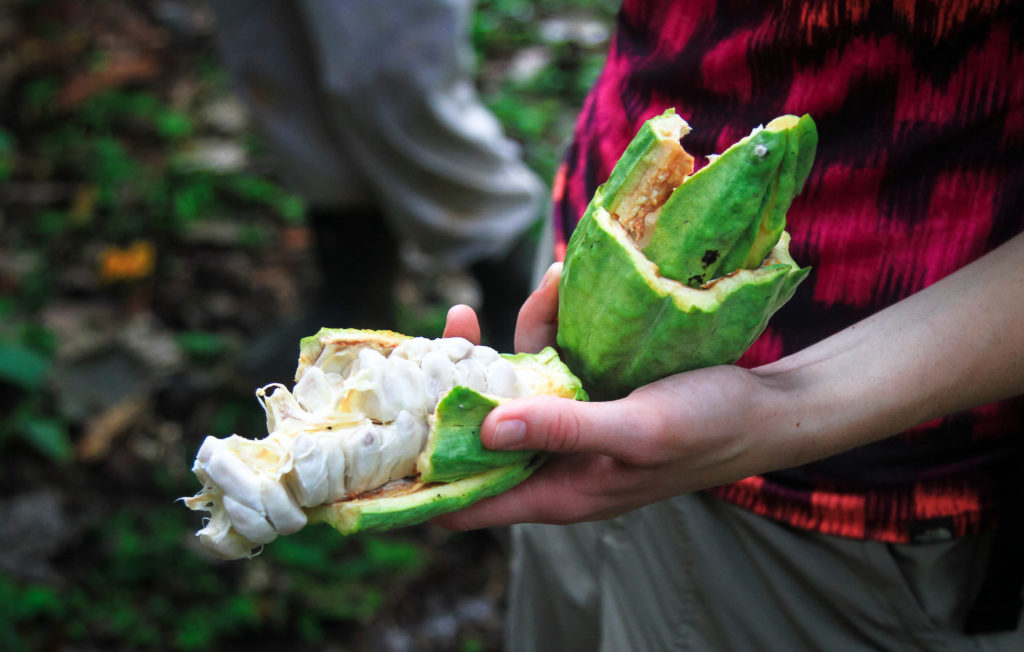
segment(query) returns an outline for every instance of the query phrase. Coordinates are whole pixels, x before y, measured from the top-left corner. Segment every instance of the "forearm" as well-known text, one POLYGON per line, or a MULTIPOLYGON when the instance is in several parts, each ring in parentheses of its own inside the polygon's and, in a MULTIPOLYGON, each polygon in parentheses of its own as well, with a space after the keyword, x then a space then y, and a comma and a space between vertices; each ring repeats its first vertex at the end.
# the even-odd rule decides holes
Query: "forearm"
POLYGON ((781 446, 774 451, 782 465, 799 464, 890 436, 921 422, 984 403, 1024 393, 1024 235, 1019 235, 1002 247, 921 292, 805 350, 754 370, 767 391, 750 415, 774 436, 766 437, 781 446))
MULTIPOLYGON (((444 519, 445 526, 462 529, 518 522, 566 523, 607 518, 665 498, 812 461, 887 437, 925 420, 1024 392, 1024 239, 1023 235, 937 284, 799 353, 751 371, 723 364, 671 376, 645 386, 616 401, 591 403, 556 399, 521 399, 500 405, 486 418, 480 434, 485 446, 497 449, 539 449, 555 453, 529 482, 444 519)), ((520 314, 520 347, 527 349, 554 333, 558 286, 550 279, 529 300, 520 314)))

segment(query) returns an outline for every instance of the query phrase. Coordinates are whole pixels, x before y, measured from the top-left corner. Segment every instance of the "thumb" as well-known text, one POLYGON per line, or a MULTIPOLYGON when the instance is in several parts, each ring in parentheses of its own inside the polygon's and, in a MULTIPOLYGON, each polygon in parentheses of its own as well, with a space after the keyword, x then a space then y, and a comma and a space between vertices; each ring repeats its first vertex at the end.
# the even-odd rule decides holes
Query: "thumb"
POLYGON ((462 337, 477 345, 481 343, 481 329, 475 311, 469 306, 460 304, 450 308, 447 314, 443 337, 462 337))
POLYGON ((494 409, 485 420, 481 432, 481 439, 485 447, 498 450, 530 449, 566 453, 593 453, 607 455, 625 461, 640 460, 652 443, 652 435, 657 432, 652 418, 628 406, 628 399, 608 402, 586 402, 554 397, 531 397, 511 401, 494 409))

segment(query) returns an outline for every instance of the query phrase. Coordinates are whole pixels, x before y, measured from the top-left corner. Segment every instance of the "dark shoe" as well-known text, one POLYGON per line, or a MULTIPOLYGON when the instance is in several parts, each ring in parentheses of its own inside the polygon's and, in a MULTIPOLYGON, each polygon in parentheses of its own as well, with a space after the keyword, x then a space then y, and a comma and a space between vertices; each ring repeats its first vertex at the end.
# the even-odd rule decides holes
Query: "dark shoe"
POLYGON ((379 212, 370 210, 354 211, 316 209, 310 211, 309 220, 313 230, 321 276, 321 286, 317 301, 317 309, 336 314, 341 321, 336 325, 351 328, 394 329, 394 288, 400 263, 397 242, 387 227, 385 219, 379 212))

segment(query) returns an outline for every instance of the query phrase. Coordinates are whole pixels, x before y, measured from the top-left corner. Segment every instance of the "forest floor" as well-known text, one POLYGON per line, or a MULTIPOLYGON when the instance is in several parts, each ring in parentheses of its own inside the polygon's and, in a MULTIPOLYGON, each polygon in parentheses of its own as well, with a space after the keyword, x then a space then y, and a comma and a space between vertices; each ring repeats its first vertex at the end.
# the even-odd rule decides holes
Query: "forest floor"
MULTIPOLYGON (((344 537, 321 525, 277 540, 252 561, 221 562, 204 553, 193 536, 202 519, 176 500, 198 490, 190 463, 205 434, 265 433, 263 413, 237 367, 248 346, 272 325, 306 312, 319 282, 303 200, 279 183, 269 151, 234 94, 214 52, 215 16, 201 0, 11 0, 0 5, 0 523, 0 650, 488 650, 501 648, 507 558, 501 531, 455 534, 427 525, 390 533, 344 537)), ((549 183, 587 88, 601 67, 614 8, 608 2, 492 0, 478 3, 473 26, 480 92, 536 171, 549 183)), ((395 330, 437 336, 446 304, 416 303, 396 291, 402 321, 395 330)))

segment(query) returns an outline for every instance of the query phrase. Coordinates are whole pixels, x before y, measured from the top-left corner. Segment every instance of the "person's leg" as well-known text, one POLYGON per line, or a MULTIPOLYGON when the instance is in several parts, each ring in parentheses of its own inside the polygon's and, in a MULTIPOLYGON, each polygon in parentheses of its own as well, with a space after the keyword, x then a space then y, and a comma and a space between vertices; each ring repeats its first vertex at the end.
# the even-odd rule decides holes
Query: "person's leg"
POLYGON ((504 136, 500 123, 482 104, 474 86, 471 51, 468 40, 472 3, 468 0, 410 0, 400 8, 373 0, 361 0, 342 3, 300 2, 317 54, 326 117, 380 203, 392 229, 407 246, 413 247, 442 274, 457 269, 471 272, 483 290, 483 322, 491 344, 510 351, 518 308, 532 289, 531 278, 535 250, 529 228, 539 220, 546 192, 542 182, 521 160, 518 146, 504 136))
POLYGON ((606 526, 603 522, 566 527, 543 525, 519 525, 511 527, 511 581, 509 589, 509 606, 505 621, 506 650, 518 652, 593 652, 599 644, 599 611, 597 578, 601 562, 599 541, 606 526))
POLYGON ((559 627, 568 613, 557 602, 575 603, 564 583, 580 582, 587 607, 584 629, 599 632, 593 650, 814 650, 825 649, 848 650, 1023 650, 1024 631, 970 636, 963 633, 964 617, 979 584, 991 537, 986 535, 933 544, 899 546, 831 537, 789 527, 757 516, 706 494, 695 494, 656 504, 605 523, 557 528, 525 556, 520 539, 513 539, 515 559, 529 560, 532 566, 515 565, 510 610, 516 616, 508 639, 525 649, 545 649, 547 639, 560 637, 559 627), (572 569, 572 559, 596 560, 585 565, 596 577, 580 572, 563 572, 547 585, 541 580, 550 569, 572 569))
POLYGON ((309 0, 300 3, 315 49, 327 119, 383 204, 395 231, 426 253, 452 266, 465 266, 509 251, 517 238, 539 219, 544 193, 543 184, 521 161, 518 147, 504 136, 501 125, 479 100, 472 74, 472 55, 468 38, 473 4, 468 0, 407 0, 400 7, 374 0, 328 3, 309 0))
POLYGON ((329 114, 324 111, 319 68, 305 20, 290 0, 268 0, 257 2, 242 0, 211 0, 217 21, 215 41, 220 60, 261 135, 268 143, 276 171, 291 189, 313 206, 348 208, 370 208, 377 202, 360 169, 333 131, 329 114))
POLYGON ((251 342, 240 365, 241 383, 258 385, 286 380, 294 374, 299 338, 314 334, 320 327, 394 328, 393 287, 400 264, 397 240, 383 214, 374 192, 339 138, 325 112, 316 53, 310 41, 306 20, 289 0, 250 2, 236 0, 213 0, 217 21, 216 41, 220 56, 237 92, 254 119, 256 127, 269 146, 274 167, 291 190, 301 195, 309 206, 306 219, 312 233, 320 283, 304 314, 288 316, 251 342))

